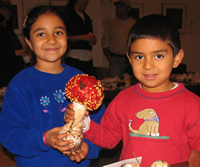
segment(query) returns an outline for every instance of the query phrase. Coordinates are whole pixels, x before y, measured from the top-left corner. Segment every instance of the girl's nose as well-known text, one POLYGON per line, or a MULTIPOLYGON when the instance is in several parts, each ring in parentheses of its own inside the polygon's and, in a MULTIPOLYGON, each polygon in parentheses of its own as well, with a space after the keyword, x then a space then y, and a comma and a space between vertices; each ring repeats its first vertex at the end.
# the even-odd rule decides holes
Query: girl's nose
POLYGON ((48 44, 52 44, 56 43, 56 40, 54 35, 49 35, 47 42, 48 44))
POLYGON ((144 68, 147 70, 153 69, 154 68, 154 64, 153 60, 149 59, 146 59, 144 63, 144 68))

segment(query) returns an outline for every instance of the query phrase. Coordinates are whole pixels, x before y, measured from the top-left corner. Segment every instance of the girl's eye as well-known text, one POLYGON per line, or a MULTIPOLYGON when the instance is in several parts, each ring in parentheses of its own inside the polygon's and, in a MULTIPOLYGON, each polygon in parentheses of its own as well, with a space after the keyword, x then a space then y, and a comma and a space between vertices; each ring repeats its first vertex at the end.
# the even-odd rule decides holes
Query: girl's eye
POLYGON ((38 36, 44 36, 44 33, 40 33, 38 34, 36 35, 38 36))
POLYGON ((160 59, 164 57, 161 55, 158 55, 154 56, 158 59, 160 59))
POLYGON ((59 35, 64 34, 60 31, 56 32, 56 35, 59 35))
POLYGON ((138 55, 134 58, 139 59, 143 59, 143 56, 139 55, 138 55))

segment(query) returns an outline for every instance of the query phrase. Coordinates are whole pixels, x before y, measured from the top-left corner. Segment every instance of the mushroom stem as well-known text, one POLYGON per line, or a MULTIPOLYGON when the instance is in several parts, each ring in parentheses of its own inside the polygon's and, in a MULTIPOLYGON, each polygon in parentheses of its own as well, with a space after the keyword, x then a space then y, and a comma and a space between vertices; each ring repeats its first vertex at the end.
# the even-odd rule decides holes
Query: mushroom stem
POLYGON ((75 150, 81 145, 81 144, 83 140, 82 128, 83 128, 84 121, 84 116, 87 109, 82 105, 74 101, 72 103, 74 107, 73 108, 75 112, 74 119, 75 120, 72 120, 68 123, 63 126, 59 132, 59 134, 64 134, 62 133, 70 132, 70 135, 62 139, 63 140, 68 140, 72 139, 74 141, 73 145, 75 145, 74 151, 75 150))

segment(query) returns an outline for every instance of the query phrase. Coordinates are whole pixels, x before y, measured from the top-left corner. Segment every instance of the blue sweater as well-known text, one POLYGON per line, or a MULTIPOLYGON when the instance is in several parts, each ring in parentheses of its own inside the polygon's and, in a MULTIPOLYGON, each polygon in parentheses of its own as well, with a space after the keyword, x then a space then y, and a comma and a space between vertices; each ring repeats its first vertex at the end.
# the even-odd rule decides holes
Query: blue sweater
MULTIPOLYGON (((8 86, 4 100, 0 118, 0 143, 10 151, 16 155, 16 162, 18 167, 65 167, 88 167, 91 159, 97 158, 100 148, 90 142, 85 140, 89 147, 89 151, 86 159, 80 163, 72 162, 67 156, 63 156, 59 151, 45 145, 42 138, 43 132, 51 129, 55 127, 60 127, 64 125, 64 116, 65 110, 69 102, 65 97, 64 92, 65 86, 69 79, 77 74, 83 73, 78 70, 69 66, 62 64, 65 68, 63 72, 59 74, 50 74, 39 71, 32 67, 30 67, 22 71, 15 76, 8 86)), ((91 113, 90 115, 93 120, 99 123, 106 107, 102 106, 98 112, 91 113)))

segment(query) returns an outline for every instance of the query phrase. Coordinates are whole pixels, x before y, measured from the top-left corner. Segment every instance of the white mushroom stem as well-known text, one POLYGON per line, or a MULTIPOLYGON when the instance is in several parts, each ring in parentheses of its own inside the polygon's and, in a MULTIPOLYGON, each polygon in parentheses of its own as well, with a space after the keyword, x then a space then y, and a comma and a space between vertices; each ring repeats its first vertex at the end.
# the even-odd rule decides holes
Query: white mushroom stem
POLYGON ((68 123, 63 126, 59 132, 59 134, 64 134, 62 133, 70 132, 70 135, 62 139, 63 140, 68 140, 72 139, 74 141, 73 145, 75 145, 74 151, 75 150, 81 145, 81 144, 83 140, 82 128, 83 128, 84 121, 84 116, 87 109, 82 105, 74 101, 73 103, 72 101, 73 107, 74 112, 75 110, 74 120, 72 120, 68 123))

